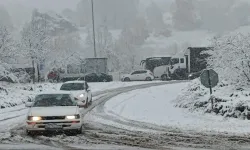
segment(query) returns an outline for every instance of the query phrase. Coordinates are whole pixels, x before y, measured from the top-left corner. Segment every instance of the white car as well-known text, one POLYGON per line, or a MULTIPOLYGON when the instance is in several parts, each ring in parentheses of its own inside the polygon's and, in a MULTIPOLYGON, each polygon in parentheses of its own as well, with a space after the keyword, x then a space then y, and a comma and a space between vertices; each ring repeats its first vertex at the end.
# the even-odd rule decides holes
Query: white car
POLYGON ((129 74, 125 75, 122 76, 122 81, 151 81, 155 78, 154 77, 153 73, 149 70, 138 70, 136 71, 135 71, 129 74))
POLYGON ((80 112, 80 107, 84 105, 82 102, 78 101, 78 102, 74 100, 74 98, 70 93, 66 92, 59 92, 55 93, 46 93, 40 94, 35 97, 33 102, 28 102, 26 103, 26 107, 30 107, 30 108, 27 115, 26 124, 26 132, 28 135, 32 135, 36 133, 36 132, 53 131, 69 131, 78 134, 82 133, 82 116, 80 112))
POLYGON ((85 108, 89 108, 87 107, 92 104, 92 94, 89 86, 86 81, 69 81, 64 83, 63 83, 61 87, 60 88, 61 91, 67 91, 71 92, 71 93, 76 99, 77 100, 82 101, 84 104, 85 108))

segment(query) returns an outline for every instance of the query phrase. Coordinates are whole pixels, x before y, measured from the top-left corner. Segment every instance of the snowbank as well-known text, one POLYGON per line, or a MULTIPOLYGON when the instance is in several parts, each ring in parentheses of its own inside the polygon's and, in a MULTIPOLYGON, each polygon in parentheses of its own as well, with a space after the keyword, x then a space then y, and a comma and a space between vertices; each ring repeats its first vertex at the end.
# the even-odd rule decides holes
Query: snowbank
MULTIPOLYGON (((97 122, 119 128, 131 130, 149 132, 155 132, 149 129, 173 130, 179 130, 201 132, 209 133, 213 132, 214 133, 221 132, 233 134, 250 134, 250 122, 247 120, 241 120, 233 118, 225 118, 221 116, 205 113, 201 111, 191 112, 187 109, 175 107, 173 103, 177 101, 175 100, 181 92, 185 92, 182 88, 186 88, 191 85, 188 83, 180 83, 176 84, 173 84, 153 87, 145 89, 135 90, 127 93, 121 94, 113 98, 106 103, 103 108, 98 108, 94 109, 92 114, 88 114, 85 118, 85 120, 97 122)), ((179 102, 185 103, 183 102, 189 103, 191 108, 193 103, 187 98, 179 102)), ((197 89, 193 97, 203 97, 198 95, 197 89)), ((204 94, 210 91, 204 89, 204 94)), ((199 102, 197 99, 195 102, 199 102)), ((200 108, 203 110, 205 108, 200 108)), ((221 96, 223 95, 221 92, 221 96)))
POLYGON ((212 113, 224 116, 225 117, 230 117, 246 119, 250 119, 249 113, 250 107, 250 89, 244 88, 238 88, 234 85, 223 82, 219 83, 218 86, 213 89, 213 93, 211 97, 210 94, 209 89, 205 88, 200 82, 199 79, 197 79, 191 82, 190 81, 188 88, 184 88, 182 92, 174 102, 176 103, 176 107, 188 108, 191 111, 200 111, 208 113, 212 113), (214 102, 214 107, 212 110, 211 102, 212 98, 214 102))
POLYGON ((36 94, 43 91, 55 91, 57 88, 56 84, 49 83, 41 84, 34 84, 36 85, 28 84, 14 84, 2 82, 0 82, 0 108, 2 109, 16 106, 24 104, 28 99, 28 97, 32 97, 36 94))

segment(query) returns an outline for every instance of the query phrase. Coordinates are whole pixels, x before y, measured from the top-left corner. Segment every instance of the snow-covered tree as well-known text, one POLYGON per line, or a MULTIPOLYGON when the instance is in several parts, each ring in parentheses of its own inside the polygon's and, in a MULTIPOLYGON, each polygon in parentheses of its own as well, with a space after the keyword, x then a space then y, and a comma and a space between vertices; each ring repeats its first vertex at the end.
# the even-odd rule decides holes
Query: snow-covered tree
POLYGON ((68 34, 57 36, 58 37, 53 37, 50 42, 50 50, 51 48, 50 54, 46 59, 46 72, 49 71, 54 68, 64 68, 69 64, 75 63, 79 62, 80 58, 84 58, 85 56, 85 54, 81 45, 80 41, 82 40, 77 32, 75 33, 68 34))
POLYGON ((176 9, 174 13, 173 12, 173 17, 174 27, 181 30, 190 30, 195 29, 198 25, 198 16, 194 6, 193 5, 193 0, 175 0, 176 9))
POLYGON ((10 28, 8 29, 12 29, 13 28, 13 24, 11 18, 11 17, 8 12, 5 8, 4 6, 0 6, 0 18, 1 22, 0 20, 0 26, 4 26, 10 28))
POLYGON ((163 15, 160 9, 157 5, 156 3, 152 2, 150 6, 148 7, 146 11, 147 13, 147 20, 148 18, 150 28, 157 29, 161 29, 165 27, 165 25, 163 21, 163 15))
POLYGON ((137 17, 135 21, 129 26, 131 31, 132 31, 131 39, 132 37, 133 39, 134 40, 130 42, 134 42, 131 44, 138 45, 142 45, 144 42, 149 36, 149 32, 150 32, 148 28, 146 20, 142 17, 137 17))
MULTIPOLYGON (((111 33, 109 31, 107 27, 108 26, 99 26, 96 30, 95 36, 96 42, 96 49, 98 57, 107 57, 108 53, 111 51, 112 51, 113 42, 113 38, 111 33)), ((86 37, 86 41, 89 46, 93 49, 93 33, 92 29, 89 29, 88 32, 88 36, 86 37)))
POLYGON ((11 34, 8 29, 4 26, 0 26, 0 78, 4 77, 8 77, 12 79, 12 80, 16 80, 16 76, 15 78, 14 75, 10 73, 11 65, 9 65, 15 61, 14 58, 19 54, 17 50, 17 45, 15 41, 13 39, 11 34))
POLYGON ((50 38, 50 37, 48 34, 47 26, 44 23, 43 25, 44 22, 35 17, 38 12, 35 10, 33 13, 32 19, 30 23, 25 24, 22 31, 21 32, 21 36, 22 50, 25 54, 27 58, 28 59, 32 62, 33 66, 33 68, 35 63, 37 64, 38 76, 38 80, 40 76, 39 69, 39 64, 43 63, 45 60, 49 52, 48 46, 48 42, 50 38))
POLYGON ((221 37, 214 38, 213 42, 214 50, 212 50, 207 53, 211 55, 211 56, 208 60, 208 64, 218 72, 221 80, 223 80, 224 79, 234 83, 244 84, 250 81, 250 34, 245 35, 241 34, 236 34, 238 35, 228 35, 221 37))

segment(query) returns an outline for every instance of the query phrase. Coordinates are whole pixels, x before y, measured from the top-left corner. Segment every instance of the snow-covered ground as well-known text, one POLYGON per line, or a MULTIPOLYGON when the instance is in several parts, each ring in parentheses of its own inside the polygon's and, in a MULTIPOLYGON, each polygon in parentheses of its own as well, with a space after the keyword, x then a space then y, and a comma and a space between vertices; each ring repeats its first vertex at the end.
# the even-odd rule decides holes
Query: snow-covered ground
MULTIPOLYGON (((0 87, 4 89, 5 90, 0 90, 0 105, 1 107, 0 112, 4 111, 7 109, 12 109, 12 107, 16 107, 16 108, 23 104, 28 100, 28 96, 33 96, 38 93, 44 91, 55 91, 60 89, 61 83, 56 84, 54 83, 39 83, 34 85, 32 84, 9 84, 4 82, 0 82, 0 87)), ((114 89, 120 87, 131 86, 141 84, 153 83, 151 82, 120 82, 116 81, 118 82, 97 83, 89 83, 92 92, 96 92, 101 91, 108 89, 114 89)), ((161 82, 159 81, 152 81, 155 82, 161 82)))
POLYGON ((134 121, 138 122, 144 122, 157 125, 162 127, 166 127, 178 129, 186 131, 204 132, 213 133, 223 132, 231 134, 250 134, 250 121, 234 119, 230 118, 226 119, 224 117, 211 114, 205 114, 202 112, 189 112, 188 109, 174 107, 177 96, 181 93, 183 88, 187 88, 190 83, 179 83, 177 84, 172 84, 133 91, 119 95, 113 98, 105 104, 104 109, 105 114, 106 112, 106 118, 113 118, 109 120, 103 118, 103 114, 101 115, 97 112, 101 110, 96 110, 96 114, 88 115, 87 118, 88 120, 100 122, 109 125, 117 127, 135 130, 141 130, 135 127, 133 128, 128 124, 134 121), (119 124, 122 120, 123 124, 119 124), (127 122, 127 124, 123 122, 127 122))

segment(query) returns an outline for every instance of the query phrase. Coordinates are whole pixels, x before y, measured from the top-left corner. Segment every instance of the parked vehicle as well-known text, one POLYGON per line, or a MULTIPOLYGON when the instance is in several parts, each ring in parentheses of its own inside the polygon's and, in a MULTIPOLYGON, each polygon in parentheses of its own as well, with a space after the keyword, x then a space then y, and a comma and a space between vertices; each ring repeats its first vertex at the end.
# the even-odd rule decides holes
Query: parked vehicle
POLYGON ((113 79, 112 75, 110 75, 103 73, 92 73, 88 74, 80 78, 78 78, 78 80, 90 82, 109 82, 113 81, 113 79))
POLYGON ((149 70, 138 70, 136 71, 135 71, 129 74, 125 75, 122 76, 122 81, 151 81, 155 78, 154 77, 153 73, 149 70))
POLYGON ((60 88, 61 91, 69 91, 76 99, 77 100, 81 101, 84 105, 85 108, 89 108, 87 107, 92 104, 92 95, 91 90, 88 84, 86 83, 88 82, 82 81, 69 81, 62 84, 62 86, 60 88))
POLYGON ((168 57, 154 57, 148 58, 145 60, 141 61, 141 65, 143 65, 145 69, 147 69, 153 72, 154 76, 156 79, 167 80, 179 80, 188 79, 189 74, 198 72, 206 68, 207 66, 206 58, 210 57, 209 56, 209 55, 202 52, 213 49, 212 47, 190 47, 181 53, 174 56, 168 57))
POLYGON ((68 64, 65 72, 65 73, 60 74, 60 80, 64 82, 77 80, 78 79, 83 77, 87 74, 94 73, 92 72, 99 73, 107 73, 108 71, 108 69, 107 58, 86 58, 81 61, 76 63, 77 64, 68 64))
POLYGON ((57 92, 55 93, 46 93, 40 94, 36 96, 33 102, 28 102, 26 103, 26 107, 30 107, 30 108, 27 115, 26 124, 26 132, 29 136, 30 135, 36 134, 36 132, 40 132, 49 131, 49 132, 56 131, 54 132, 63 131, 68 131, 72 132, 76 134, 81 134, 82 132, 82 123, 83 123, 81 114, 79 108, 83 106, 83 103, 79 101, 77 103, 74 99, 73 95, 70 94, 72 93, 64 92, 57 92))

